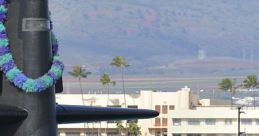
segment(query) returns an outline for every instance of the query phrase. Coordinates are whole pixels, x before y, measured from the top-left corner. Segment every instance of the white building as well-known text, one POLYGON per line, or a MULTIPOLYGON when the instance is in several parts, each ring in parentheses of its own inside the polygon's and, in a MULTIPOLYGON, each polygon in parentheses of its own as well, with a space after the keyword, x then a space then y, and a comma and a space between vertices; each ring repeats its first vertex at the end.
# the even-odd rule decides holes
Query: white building
MULTIPOLYGON (((192 96, 189 88, 182 88, 181 91, 173 92, 156 92, 149 90, 147 91, 143 90, 138 94, 126 95, 126 99, 127 107, 140 108, 149 109, 153 109, 159 111, 160 113, 159 117, 152 119, 139 120, 138 123, 141 128, 142 136, 151 136, 163 134, 165 136, 167 135, 168 124, 168 120, 171 120, 168 113, 176 109, 189 109, 192 99, 190 99, 192 96)), ((108 98, 108 94, 84 94, 84 101, 85 105, 104 106, 110 105, 111 106, 121 107, 125 107, 123 94, 110 94, 108 104, 107 102, 108 98)), ((96 135, 98 134, 104 136, 106 131, 109 136, 118 135, 118 130, 115 123, 108 123, 108 130, 106 121, 101 123, 90 123, 86 124, 86 130, 89 135, 93 134, 96 135)), ((70 124, 68 125, 59 125, 59 131, 61 136, 79 136, 79 135, 83 136, 84 130, 84 124, 70 124)), ((57 103, 62 104, 79 105, 83 105, 82 99, 80 94, 58 94, 56 97, 57 103)))
MULTIPOLYGON (((231 108, 230 106, 222 106, 213 105, 209 106, 198 106, 193 109, 189 109, 181 110, 170 111, 169 113, 171 120, 169 123, 168 134, 174 136, 236 136, 238 132, 238 112, 236 107, 231 108)), ((241 132, 245 132, 245 134, 252 135, 259 135, 259 109, 255 110, 251 107, 242 109, 245 113, 241 115, 241 132)))
MULTIPOLYGON (((225 135, 237 135, 237 111, 235 108, 231 109, 230 106, 226 106, 222 105, 222 102, 217 102, 216 104, 212 101, 207 99, 205 100, 199 100, 196 96, 192 94, 189 88, 186 87, 176 92, 157 92, 149 90, 143 90, 138 94, 126 95, 126 99, 127 107, 138 108, 151 109, 159 111, 160 115, 153 119, 138 120, 138 124, 141 128, 142 136, 194 136, 206 135, 210 136, 225 135)), ((60 136, 84 136, 84 131, 89 136, 118 136, 118 130, 115 122, 103 122, 99 123, 77 124, 59 125, 60 136), (85 130, 83 129, 85 124, 85 130)), ((83 96, 85 105, 102 106, 108 106, 125 107, 123 94, 110 94, 108 99, 108 94, 86 94, 83 96)), ((243 109, 246 114, 242 114, 241 130, 249 134, 259 135, 259 125, 259 110, 248 109, 243 109)), ((58 94, 56 97, 58 104, 84 105, 80 94, 58 94)))

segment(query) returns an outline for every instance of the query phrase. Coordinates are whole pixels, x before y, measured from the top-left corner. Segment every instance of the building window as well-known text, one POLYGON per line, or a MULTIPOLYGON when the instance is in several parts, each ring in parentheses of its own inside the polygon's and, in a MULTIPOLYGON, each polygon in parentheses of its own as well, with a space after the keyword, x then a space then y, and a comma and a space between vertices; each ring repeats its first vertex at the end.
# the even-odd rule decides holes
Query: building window
POLYGON ((163 105, 162 108, 162 114, 167 114, 168 112, 168 106, 167 105, 163 105))
POLYGON ((115 107, 119 108, 122 106, 120 105, 109 105, 106 107, 114 107, 117 108, 115 107))
POLYGON ((107 132, 107 136, 119 136, 119 133, 117 132, 107 132))
POLYGON ((138 106, 136 105, 129 105, 126 107, 131 108, 136 108, 137 110, 138 106))
POLYGON ((155 118, 155 126, 161 126, 161 119, 159 118, 155 118))
POLYGON ((162 126, 167 126, 167 120, 168 122, 167 118, 162 118, 162 126))
POLYGON ((205 124, 208 125, 215 125, 216 123, 216 119, 205 119, 205 124))
POLYGON ((167 130, 164 130, 163 132, 163 136, 167 136, 167 130))
POLYGON ((241 119, 241 124, 244 125, 252 125, 252 119, 241 119))
MULTIPOLYGON (((98 136, 98 132, 86 132, 86 134, 85 132, 86 136, 98 136)), ((112 136, 116 136, 118 135, 114 135, 112 136)))
POLYGON ((188 125, 200 125, 200 120, 196 119, 189 119, 188 121, 188 125))
POLYGON ((187 136, 201 136, 201 134, 187 134, 187 136))
POLYGON ((225 125, 232 125, 232 119, 225 119, 225 125))
POLYGON ((161 106, 160 105, 156 105, 155 108, 156 111, 160 113, 161 111, 161 106))
POLYGON ((170 105, 169 108, 169 110, 174 110, 175 108, 175 106, 174 105, 170 105))
POLYGON ((66 134, 65 132, 66 136, 80 136, 80 132, 66 132, 66 134))
POLYGON ((181 134, 172 134, 172 136, 181 136, 181 134))
POLYGON ((160 131, 156 131, 158 132, 155 132, 155 136, 161 136, 161 132, 160 131))
POLYGON ((173 125, 176 126, 180 126, 181 124, 181 119, 173 119, 173 125))
POLYGON ((254 120, 256 121, 256 125, 259 125, 259 119, 254 120))

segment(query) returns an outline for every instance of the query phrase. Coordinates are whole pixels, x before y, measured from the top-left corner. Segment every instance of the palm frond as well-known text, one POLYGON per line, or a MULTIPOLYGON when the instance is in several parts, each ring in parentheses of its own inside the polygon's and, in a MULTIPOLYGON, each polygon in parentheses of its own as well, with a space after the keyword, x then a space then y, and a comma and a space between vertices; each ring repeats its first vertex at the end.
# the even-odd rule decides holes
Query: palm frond
POLYGON ((112 62, 109 64, 120 68, 125 68, 130 66, 123 56, 115 56, 117 57, 113 58, 112 62))
POLYGON ((244 87, 248 89, 253 89, 259 86, 259 83, 256 75, 248 75, 244 81, 243 82, 244 87))
POLYGON ((81 78, 87 78, 88 75, 92 73, 88 71, 86 71, 86 69, 79 65, 75 65, 77 66, 74 66, 72 71, 68 72, 68 74, 74 77, 81 78))

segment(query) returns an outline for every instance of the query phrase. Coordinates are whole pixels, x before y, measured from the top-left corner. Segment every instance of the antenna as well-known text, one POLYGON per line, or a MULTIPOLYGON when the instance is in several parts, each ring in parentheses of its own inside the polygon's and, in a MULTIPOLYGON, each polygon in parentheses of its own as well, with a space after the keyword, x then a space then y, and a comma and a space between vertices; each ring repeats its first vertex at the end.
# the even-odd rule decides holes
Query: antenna
POLYGON ((198 51, 198 60, 204 60, 206 58, 206 54, 205 50, 201 49, 198 51))
POLYGON ((247 49, 243 48, 243 56, 242 58, 245 62, 246 58, 246 50, 247 49))
POLYGON ((251 62, 254 61, 254 49, 255 48, 251 47, 250 52, 250 60, 251 62))

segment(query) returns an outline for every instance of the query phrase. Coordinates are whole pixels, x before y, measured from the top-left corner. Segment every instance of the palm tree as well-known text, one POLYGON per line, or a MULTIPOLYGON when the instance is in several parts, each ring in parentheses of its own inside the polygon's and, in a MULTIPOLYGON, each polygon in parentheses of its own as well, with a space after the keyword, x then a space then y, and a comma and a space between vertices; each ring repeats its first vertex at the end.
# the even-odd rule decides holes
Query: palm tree
MULTIPOLYGON (((116 82, 111 80, 111 79, 108 73, 104 73, 100 78, 100 81, 104 87, 105 85, 107 89, 107 106, 109 106, 109 96, 110 92, 109 91, 111 83, 114 87, 116 84, 116 82)), ((108 126, 108 122, 106 122, 107 124, 105 131, 107 131, 108 126)), ((106 133, 107 135, 107 132, 106 133)))
POLYGON ((79 81, 81 94, 83 94, 82 85, 81 79, 84 78, 88 78, 86 77, 92 73, 88 71, 85 71, 87 70, 83 67, 85 66, 75 65, 77 66, 74 66, 72 71, 68 73, 70 74, 70 75, 76 78, 78 78, 79 81))
POLYGON ((255 90, 253 90, 259 86, 259 83, 256 75, 248 75, 244 81, 243 82, 244 87, 250 90, 251 91, 253 91, 254 103, 253 101, 254 110, 255 108, 256 103, 255 96, 256 98, 255 94, 255 90))
POLYGON ((111 80, 110 76, 108 75, 110 74, 104 73, 100 78, 100 83, 101 81, 102 85, 107 87, 107 92, 108 90, 107 94, 108 98, 107 96, 107 107, 109 104, 109 95, 110 91, 109 93, 111 83, 114 87, 116 84, 116 82, 111 80))
MULTIPOLYGON (((80 87, 81 94, 81 98, 83 103, 83 105, 85 105, 84 98, 83 94, 84 95, 82 87, 82 83, 81 79, 83 78, 87 78, 88 75, 92 73, 88 71, 85 71, 87 70, 83 67, 85 66, 75 65, 77 66, 74 66, 72 71, 69 72, 70 75, 76 78, 78 78, 80 87)), ((85 126, 85 122, 84 125, 84 135, 86 135, 85 131, 86 127, 85 126)))
POLYGON ((126 60, 125 60, 123 56, 115 56, 117 57, 113 58, 112 62, 109 64, 116 67, 120 69, 121 71, 121 77, 123 89, 124 97, 124 101, 125 107, 126 109, 126 102, 125 89, 124 74, 124 69, 130 66, 126 60))
MULTIPOLYGON (((125 84, 124 77, 124 69, 130 66, 123 56, 115 56, 117 57, 113 58, 112 62, 109 64, 116 67, 120 69, 121 71, 121 77, 123 89, 124 98, 124 102, 125 108, 127 107, 126 100, 125 84)), ((127 126, 128 128, 127 122, 126 125, 126 135, 128 135, 128 130, 127 126)))
POLYGON ((225 91, 230 92, 231 96, 231 109, 233 105, 233 100, 232 98, 235 93, 237 88, 238 88, 236 85, 236 81, 237 80, 233 79, 226 78, 222 80, 218 85, 221 90, 225 91))

